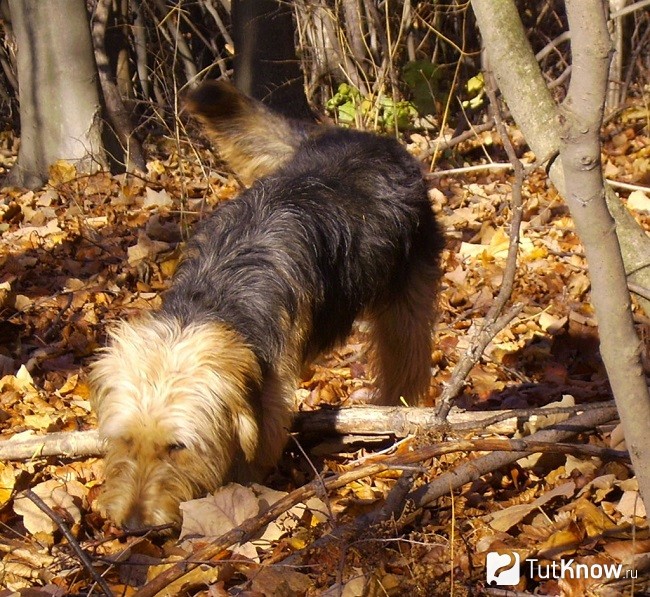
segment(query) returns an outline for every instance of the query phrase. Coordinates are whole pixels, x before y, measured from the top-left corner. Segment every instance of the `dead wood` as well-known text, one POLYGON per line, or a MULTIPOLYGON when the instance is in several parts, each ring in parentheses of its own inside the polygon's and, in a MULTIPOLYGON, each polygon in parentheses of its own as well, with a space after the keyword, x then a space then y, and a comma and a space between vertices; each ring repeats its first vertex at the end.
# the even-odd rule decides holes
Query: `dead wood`
MULTIPOLYGON (((398 470, 446 454, 462 451, 499 451, 488 456, 476 459, 453 470, 463 473, 441 475, 438 479, 444 479, 435 486, 444 485, 444 490, 439 497, 475 479, 488 472, 531 453, 540 452, 571 453, 579 452, 611 457, 624 457, 624 453, 612 450, 601 450, 592 446, 557 443, 561 439, 566 439, 580 432, 604 423, 617 416, 615 407, 610 406, 578 415, 555 427, 538 432, 525 439, 517 440, 485 440, 446 442, 417 449, 409 453, 386 457, 376 462, 324 478, 318 478, 283 497, 258 516, 249 519, 192 555, 190 559, 182 560, 160 574, 135 593, 134 597, 152 597, 200 564, 221 556, 225 550, 235 544, 242 544, 250 540, 264 527, 280 515, 296 505, 325 490, 329 492, 340 488, 354 481, 390 470, 398 470), (485 458, 490 458, 490 467, 475 465, 485 458)), ((428 504, 434 499, 427 489, 430 485, 408 495, 409 500, 416 498, 415 504, 418 508, 428 504)))
POLYGON ((102 444, 95 430, 89 431, 51 433, 40 436, 35 435, 17 434, 7 440, 0 441, 0 461, 25 460, 49 456, 59 456, 73 458, 84 456, 94 456, 102 453, 102 444))
MULTIPOLYGON (((418 489, 407 492, 405 486, 413 474, 408 470, 404 472, 384 503, 380 507, 357 518, 349 524, 338 527, 325 536, 311 543, 308 549, 312 552, 325 547, 333 541, 352 540, 368 530, 370 526, 392 519, 394 527, 404 528, 420 516, 422 508, 429 506, 435 500, 450 493, 490 472, 512 463, 528 454, 536 452, 553 452, 553 446, 558 447, 558 452, 569 453, 574 449, 584 454, 591 450, 591 446, 558 443, 579 433, 588 431, 616 418, 617 412, 614 403, 580 414, 558 425, 539 431, 524 439, 518 440, 480 440, 473 442, 476 450, 492 449, 491 453, 471 460, 449 470, 418 489), (409 514, 403 514, 404 507, 408 502, 409 514)), ((619 458, 623 453, 612 450, 597 448, 597 452, 592 452, 588 455, 603 458, 619 458)), ((286 565, 298 565, 304 550, 300 550, 281 562, 286 565)), ((433 449, 428 447, 412 453, 417 454, 433 449)), ((455 447, 465 442, 454 443, 455 447)))
MULTIPOLYGON (((342 436, 353 436, 357 442, 376 443, 375 438, 400 438, 415 434, 469 433, 477 430, 484 434, 513 434, 521 424, 532 416, 543 416, 559 414, 572 414, 578 411, 607 407, 611 402, 588 405, 538 409, 491 411, 464 411, 452 410, 448 421, 438 419, 434 408, 379 407, 370 406, 312 411, 298 413, 294 422, 293 431, 306 438, 315 437, 321 438, 342 436)), ((87 431, 52 433, 40 436, 19 434, 0 442, 0 460, 5 461, 27 460, 51 456, 74 458, 85 456, 100 456, 103 452, 103 445, 95 430, 87 431)))

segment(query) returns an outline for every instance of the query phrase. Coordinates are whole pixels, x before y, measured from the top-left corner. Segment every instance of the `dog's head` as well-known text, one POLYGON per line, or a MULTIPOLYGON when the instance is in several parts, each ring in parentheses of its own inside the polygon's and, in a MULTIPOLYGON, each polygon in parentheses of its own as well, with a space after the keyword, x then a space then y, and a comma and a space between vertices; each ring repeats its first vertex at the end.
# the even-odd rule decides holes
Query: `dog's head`
POLYGON ((261 373, 255 356, 238 335, 223 324, 211 322, 181 326, 175 319, 148 315, 132 322, 122 322, 111 331, 109 345, 92 365, 90 377, 92 404, 98 416, 100 436, 106 441, 105 484, 99 505, 116 524, 132 529, 179 522, 179 503, 212 491, 227 481, 234 461, 241 455, 246 461, 253 461, 257 452, 259 432, 257 418, 249 399, 253 389, 261 385, 261 373))

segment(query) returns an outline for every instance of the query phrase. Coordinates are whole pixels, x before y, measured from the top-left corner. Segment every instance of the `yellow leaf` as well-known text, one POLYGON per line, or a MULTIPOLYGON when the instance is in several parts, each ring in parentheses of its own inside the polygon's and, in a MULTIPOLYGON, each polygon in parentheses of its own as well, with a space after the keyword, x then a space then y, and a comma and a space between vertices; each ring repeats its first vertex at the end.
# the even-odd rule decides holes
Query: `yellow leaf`
POLYGON ((146 165, 148 173, 153 174, 162 175, 165 171, 165 167, 163 163, 159 160, 153 160, 149 162, 146 165))
POLYGON ((26 426, 31 429, 38 430, 47 430, 52 423, 52 417, 48 414, 43 414, 39 413, 39 414, 24 415, 24 421, 26 426))
POLYGON ((627 203, 628 208, 632 209, 636 211, 641 211, 650 212, 650 197, 645 193, 641 191, 637 190, 630 193, 627 203))
POLYGON ((32 376, 24 365, 22 365, 16 374, 15 379, 16 383, 15 384, 16 388, 23 391, 35 391, 34 382, 32 376))
POLYGON ((548 313, 544 311, 540 313, 538 322, 540 327, 545 331, 551 334, 554 334, 560 331, 568 321, 568 317, 565 316, 561 317, 557 317, 548 313))
POLYGON ((15 469, 9 464, 4 464, 0 463, 0 505, 4 505, 9 500, 12 495, 15 483, 15 469))
POLYGON ((368 484, 364 483, 352 483, 350 485, 353 492, 356 498, 363 501, 374 501, 377 499, 374 491, 368 484))
POLYGON ((78 374, 74 374, 67 379, 63 386, 59 389, 58 393, 62 396, 70 393, 77 388, 78 382, 78 378, 79 378, 78 374))
POLYGON ((90 394, 90 390, 89 386, 85 383, 78 383, 75 388, 75 393, 74 391, 75 396, 79 397, 80 398, 89 398, 90 394))
POLYGON ((299 550, 303 549, 306 545, 306 543, 304 539, 299 537, 290 537, 288 540, 289 545, 295 550, 299 550))
POLYGON ((77 177, 77 172, 75 166, 67 161, 59 160, 50 166, 49 171, 49 183, 55 186, 58 184, 69 182, 77 177))
POLYGON ((540 547, 538 554, 540 558, 546 558, 555 559, 575 552, 576 548, 580 545, 582 538, 579 532, 577 525, 572 524, 567 528, 559 531, 552 534, 540 547))
POLYGON ((505 232, 503 228, 497 228, 491 236, 488 243, 494 253, 501 251, 505 248, 506 252, 510 241, 509 236, 505 232))
POLYGON ((603 510, 585 499, 580 499, 576 504, 575 513, 582 522, 589 537, 591 538, 601 536, 605 531, 616 527, 615 523, 605 514, 603 510))
POLYGON ((179 261, 177 256, 171 259, 167 259, 160 263, 160 267, 162 274, 166 277, 171 277, 175 271, 178 265, 179 261))

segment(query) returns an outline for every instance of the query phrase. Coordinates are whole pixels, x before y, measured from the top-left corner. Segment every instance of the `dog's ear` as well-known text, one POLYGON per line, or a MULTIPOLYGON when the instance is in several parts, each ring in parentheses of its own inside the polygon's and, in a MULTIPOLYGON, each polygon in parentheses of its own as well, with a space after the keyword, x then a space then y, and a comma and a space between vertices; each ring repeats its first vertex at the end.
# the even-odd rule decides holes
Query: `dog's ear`
POLYGON ((244 455, 248 462, 253 462, 257 454, 259 439, 259 426, 255 416, 251 409, 247 409, 234 414, 235 420, 234 419, 235 431, 244 455))

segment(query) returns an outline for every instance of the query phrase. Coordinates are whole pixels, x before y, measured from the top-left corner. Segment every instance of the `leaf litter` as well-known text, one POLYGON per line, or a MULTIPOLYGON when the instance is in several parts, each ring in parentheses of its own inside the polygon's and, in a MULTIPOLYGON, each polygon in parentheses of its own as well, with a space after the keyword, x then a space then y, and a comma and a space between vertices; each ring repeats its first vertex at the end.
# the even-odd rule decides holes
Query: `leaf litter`
MULTIPOLYGON (((491 472, 408 518, 385 521, 349 537, 342 531, 385 502, 401 473, 391 470, 302 501, 260 529, 253 539, 225 550, 164 590, 168 595, 428 595, 469 594, 485 585, 487 552, 504 548, 544 562, 613 563, 650 569, 650 536, 636 481, 627 463, 584 456, 543 454, 491 472), (341 531, 340 540, 326 540, 341 531)), ((237 184, 217 170, 209 153, 203 164, 160 143, 144 178, 98 174, 82 177, 65 161, 53 165, 48 186, 39 192, 5 188, 0 209, 0 431, 3 439, 16 435, 82 431, 96 427, 84 375, 93 352, 103 345, 109 323, 159 305, 192 226, 216 204, 237 195, 237 184)), ((183 504, 183 527, 180 540, 125 535, 101 518, 96 505, 102 479, 102 458, 40 457, 0 464, 0 539, 2 596, 29 589, 32 594, 86 594, 98 591, 58 525, 23 494, 29 488, 51 508, 105 576, 114 594, 132 595, 138 587, 267 508, 314 477, 352 470, 376 456, 354 445, 334 453, 292 444, 268 487, 228 485, 209 496, 183 504)), ((524 190, 525 214, 513 300, 525 303, 523 311, 495 337, 472 370, 457 405, 465 409, 534 408, 554 403, 583 404, 609 399, 610 392, 600 358, 585 258, 567 209, 540 172, 528 177, 524 190)), ((430 196, 448 235, 431 389, 432 405, 500 288, 508 243, 510 179, 506 173, 485 172, 437 179, 430 196)), ((299 410, 353 406, 368 399, 373 384, 364 346, 366 328, 361 321, 347 345, 313 364, 295 395, 299 410)), ((624 120, 612 125, 604 144, 606 176, 632 184, 648 184, 648 138, 630 134, 624 120)), ((629 594, 630 587, 593 580, 536 578, 514 588, 552 595, 629 594)), ((472 458, 472 454, 451 454, 417 466, 414 487, 423 487, 440 473, 472 458)), ((650 231, 648 195, 640 190, 621 194, 640 224, 650 231)), ((620 447, 620 430, 607 425, 582 438, 592 445, 620 447)), ((395 453, 409 453, 420 441, 417 434, 399 443, 395 453)), ((648 338, 648 318, 635 306, 639 334, 648 338)), ((546 426, 554 415, 538 416, 528 426, 546 426)))

